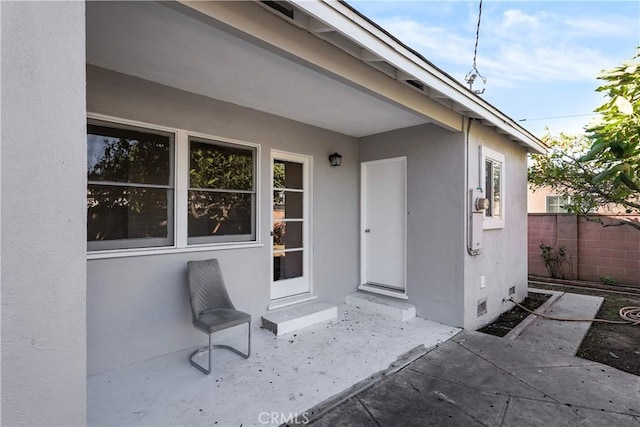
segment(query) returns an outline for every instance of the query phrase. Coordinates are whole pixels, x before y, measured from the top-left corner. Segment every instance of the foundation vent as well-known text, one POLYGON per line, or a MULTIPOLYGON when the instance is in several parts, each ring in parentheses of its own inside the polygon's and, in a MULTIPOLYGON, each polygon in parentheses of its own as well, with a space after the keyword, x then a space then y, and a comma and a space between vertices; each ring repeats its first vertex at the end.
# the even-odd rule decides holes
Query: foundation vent
POLYGON ((487 313, 487 300, 488 299, 484 298, 480 300, 479 299, 477 306, 477 317, 479 317, 482 315, 487 313))
POLYGON ((513 287, 510 287, 508 291, 508 295, 510 296, 514 295, 516 291, 515 286, 511 286, 513 287))

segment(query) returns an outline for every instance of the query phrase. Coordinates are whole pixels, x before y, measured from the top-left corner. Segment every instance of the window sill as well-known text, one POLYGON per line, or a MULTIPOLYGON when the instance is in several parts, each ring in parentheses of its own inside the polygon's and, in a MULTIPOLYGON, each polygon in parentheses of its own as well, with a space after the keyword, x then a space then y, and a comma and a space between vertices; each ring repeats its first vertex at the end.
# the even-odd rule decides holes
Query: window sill
POLYGON ((87 260, 118 258, 142 256, 162 255, 197 252, 225 250, 259 248, 265 245, 258 242, 248 242, 246 243, 220 244, 212 245, 196 245, 179 248, 173 247, 155 248, 133 249, 129 249, 102 251, 93 251, 87 253, 87 260))

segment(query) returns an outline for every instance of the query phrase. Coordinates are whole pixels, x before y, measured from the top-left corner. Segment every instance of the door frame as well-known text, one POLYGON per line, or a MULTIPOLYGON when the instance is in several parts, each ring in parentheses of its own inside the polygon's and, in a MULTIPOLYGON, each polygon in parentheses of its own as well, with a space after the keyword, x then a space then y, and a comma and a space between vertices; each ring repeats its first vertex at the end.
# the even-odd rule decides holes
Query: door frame
POLYGON ((358 289, 401 299, 408 299, 407 292, 407 192, 407 156, 398 157, 364 162, 361 162, 361 173, 360 179, 361 183, 360 200, 360 277, 358 289), (366 277, 367 257, 365 240, 366 236, 365 227, 367 223, 367 185, 366 174, 367 166, 371 165, 400 162, 404 170, 404 179, 403 183, 404 189, 404 201, 403 212, 405 212, 404 219, 404 231, 403 235, 404 243, 403 272, 404 290, 399 290, 374 285, 366 282, 366 277))
POLYGON ((269 309, 273 309, 314 299, 313 292, 313 267, 312 246, 312 213, 313 157, 307 155, 274 149, 270 149, 269 180, 269 267, 269 309), (274 272, 273 257, 274 252, 272 231, 274 222, 273 211, 273 196, 274 192, 273 183, 274 176, 273 163, 275 159, 289 161, 298 162, 303 164, 303 239, 302 243, 303 251, 303 277, 306 277, 308 285, 307 291, 300 293, 274 298, 272 296, 272 288, 274 283, 273 276, 274 272))

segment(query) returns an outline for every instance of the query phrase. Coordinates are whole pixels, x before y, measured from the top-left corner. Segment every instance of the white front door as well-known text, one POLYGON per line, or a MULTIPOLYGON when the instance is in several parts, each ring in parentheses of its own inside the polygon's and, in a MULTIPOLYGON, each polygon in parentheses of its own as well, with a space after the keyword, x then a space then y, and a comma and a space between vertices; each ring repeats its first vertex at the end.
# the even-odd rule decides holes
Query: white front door
POLYGON ((276 151, 272 151, 271 160, 271 231, 272 249, 271 253, 272 263, 271 300, 303 294, 310 292, 310 264, 309 189, 310 157, 276 151))
POLYGON ((361 163, 361 286, 373 291, 379 290, 381 293, 404 294, 406 281, 406 157, 361 163))

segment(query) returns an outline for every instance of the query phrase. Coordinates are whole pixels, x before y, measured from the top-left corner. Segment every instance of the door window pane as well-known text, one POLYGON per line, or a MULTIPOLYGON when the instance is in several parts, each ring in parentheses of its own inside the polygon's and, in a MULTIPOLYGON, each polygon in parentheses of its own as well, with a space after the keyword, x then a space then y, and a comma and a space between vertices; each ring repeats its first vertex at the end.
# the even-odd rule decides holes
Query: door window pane
POLYGON ((303 244, 303 222, 299 221, 293 222, 275 222, 273 228, 274 246, 274 250, 282 250, 296 248, 302 248, 303 244))
POLYGON ((274 178, 273 188, 303 189, 303 165, 300 163, 284 161, 285 160, 274 160, 273 170, 274 178))
POLYGON ((274 191, 274 200, 273 215, 274 219, 279 219, 283 218, 292 219, 302 219, 303 215, 303 192, 285 191, 274 191))
POLYGON ((273 257, 274 267, 273 265, 274 276, 273 280, 276 281, 300 277, 303 275, 303 251, 294 251, 290 252, 284 252, 274 253, 273 257))

